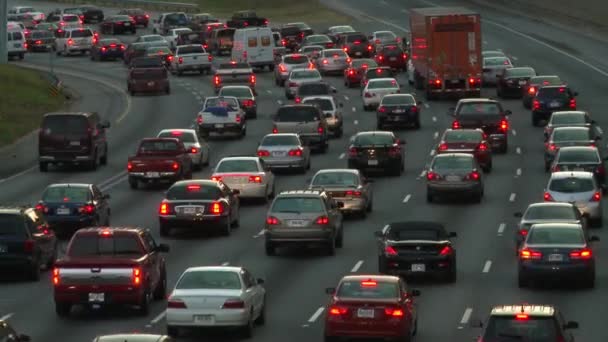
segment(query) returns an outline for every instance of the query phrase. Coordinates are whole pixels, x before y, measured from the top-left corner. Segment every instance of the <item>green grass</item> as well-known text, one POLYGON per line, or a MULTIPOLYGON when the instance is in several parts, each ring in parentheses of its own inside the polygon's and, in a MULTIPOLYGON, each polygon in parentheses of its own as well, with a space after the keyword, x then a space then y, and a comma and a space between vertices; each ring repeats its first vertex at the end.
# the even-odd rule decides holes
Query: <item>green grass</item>
POLYGON ((13 65, 0 65, 0 107, 0 146, 4 146, 12 143, 21 137, 40 127, 41 119, 44 113, 50 112, 61 108, 64 104, 64 98, 61 94, 57 96, 52 96, 50 92, 50 84, 45 75, 40 72, 18 67, 13 65))

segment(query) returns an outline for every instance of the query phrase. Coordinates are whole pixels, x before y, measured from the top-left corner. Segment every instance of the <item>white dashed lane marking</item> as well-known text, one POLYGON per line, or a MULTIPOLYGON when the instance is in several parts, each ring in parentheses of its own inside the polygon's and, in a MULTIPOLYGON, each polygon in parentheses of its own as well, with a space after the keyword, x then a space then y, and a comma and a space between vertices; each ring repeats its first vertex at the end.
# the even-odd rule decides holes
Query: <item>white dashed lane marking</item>
POLYGON ((433 134, 434 139, 437 139, 439 135, 439 132, 434 132, 434 136, 433 134))
POLYGON ((308 320, 309 323, 314 323, 319 317, 323 312, 324 311, 324 307, 319 307, 315 312, 308 320))
POLYGON ((408 194, 408 196, 407 194, 403 200, 403 203, 407 203, 411 198, 411 194, 408 194))
POLYGON ((364 262, 363 260, 359 260, 353 267, 351 270, 351 273, 355 273, 356 272, 360 269, 364 262))
POLYGON ((492 263, 492 261, 491 260, 487 260, 484 265, 482 272, 483 273, 488 273, 490 270, 492 263))
POLYGON ((344 100, 349 101, 349 97, 345 95, 344 96, 344 100))
POLYGON ((383 227, 382 232, 384 234, 386 234, 386 232, 389 228, 390 226, 387 224, 383 227))
POLYGON ((512 129, 514 130, 511 131, 513 136, 516 136, 517 134, 516 130, 512 129))
POLYGON ((358 125, 359 121, 358 123, 358 120, 354 120, 354 125, 358 125))
POLYGON ((345 157, 345 153, 341 153, 339 156, 339 159, 344 159, 345 157))
POLYGON ((15 313, 10 313, 5 315, 1 317, 0 316, 0 321, 5 321, 11 318, 14 314, 15 313))
POLYGON ((504 223, 500 223, 500 224, 498 228, 498 235, 501 237, 504 232, 506 228, 506 224, 504 223))
POLYGON ((281 100, 277 100, 277 104, 282 105, 283 103, 283 101, 281 100))
POLYGON ((352 112, 356 112, 356 107, 352 107, 352 112))
POLYGON ((516 174, 518 177, 522 175, 522 170, 523 169, 519 168, 516 170, 516 174))
POLYGON ((151 321, 150 323, 153 325, 156 324, 162 320, 166 315, 166 311, 163 311, 152 320, 151 321))
POLYGON ((229 262, 227 261, 225 262, 224 262, 220 265, 224 266, 228 266, 229 264, 229 262))
POLYGON ((518 154, 522 154, 522 151, 520 147, 517 147, 516 150, 517 155, 518 154))
POLYGON ((432 120, 433 122, 437 122, 437 118, 434 116, 433 115, 432 120))
POLYGON ((468 323, 472 314, 473 309, 471 308, 466 308, 460 322, 460 324, 464 324, 463 325, 468 323))
POLYGON ((429 107, 430 109, 430 105, 427 103, 422 104, 424 105, 424 107, 428 109, 429 107))
POLYGON ((434 149, 432 150, 431 150, 429 154, 430 156, 434 156, 436 152, 434 149))
POLYGON ((511 193, 509 199, 510 202, 514 202, 516 198, 516 194, 515 193, 511 193))

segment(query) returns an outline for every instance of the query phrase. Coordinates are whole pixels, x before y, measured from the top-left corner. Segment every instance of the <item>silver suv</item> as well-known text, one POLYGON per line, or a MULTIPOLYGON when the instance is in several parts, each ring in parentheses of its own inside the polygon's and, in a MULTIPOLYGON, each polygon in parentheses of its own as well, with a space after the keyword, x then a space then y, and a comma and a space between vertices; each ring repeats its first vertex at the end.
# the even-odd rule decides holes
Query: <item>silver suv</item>
POLYGON ((314 146, 322 152, 326 152, 328 147, 328 127, 327 120, 321 109, 316 106, 308 104, 300 104, 296 105, 285 105, 279 108, 277 112, 273 117, 273 134, 280 133, 294 133, 298 134, 303 143, 308 146, 314 146))
POLYGON ((276 254, 276 248, 282 245, 320 245, 326 248, 328 255, 334 255, 336 247, 341 248, 343 244, 343 218, 340 210, 345 204, 341 202, 337 202, 323 191, 307 190, 299 190, 282 192, 275 198, 267 214, 265 225, 265 250, 267 255, 271 256, 276 254))
POLYGON ((560 171, 552 173, 543 196, 545 202, 568 202, 573 204, 577 207, 584 217, 588 219, 590 226, 602 227, 602 190, 595 179, 593 173, 582 171, 560 171))

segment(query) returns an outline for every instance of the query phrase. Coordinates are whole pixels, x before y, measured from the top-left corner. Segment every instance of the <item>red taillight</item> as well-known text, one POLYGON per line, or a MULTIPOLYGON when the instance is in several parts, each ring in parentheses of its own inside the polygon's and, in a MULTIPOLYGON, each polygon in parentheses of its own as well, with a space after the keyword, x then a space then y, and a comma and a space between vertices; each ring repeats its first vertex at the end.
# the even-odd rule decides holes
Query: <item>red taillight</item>
POLYGON ((500 129, 500 130, 505 131, 509 128, 509 126, 508 121, 503 119, 504 120, 501 120, 499 125, 500 129))
POLYGON ((399 147, 397 146, 398 147, 392 146, 394 147, 389 148, 388 153, 388 155, 392 157, 399 156, 401 151, 399 147))
POLYGON ((398 253, 396 249, 392 246, 386 246, 384 251, 386 256, 394 256, 398 255, 398 253))
MULTIPOLYGON (((419 113, 418 112, 419 110, 417 106, 411 106, 409 110, 411 114, 419 113)), ((399 90, 398 92, 400 92, 399 90)))
POLYGON ((272 132, 273 134, 277 134, 278 132, 278 128, 277 127, 273 127, 272 132))
POLYGON ((236 114, 235 119, 236 123, 241 123, 242 120, 240 114, 236 114))
POLYGON ((180 166, 177 162, 174 162, 171 167, 172 167, 173 170, 177 170, 181 167, 180 166))
POLYGON ((355 147, 351 147, 348 152, 350 157, 356 157, 358 154, 358 149, 355 147))
POLYGON ((371 93, 367 92, 365 92, 364 96, 367 98, 371 98, 372 97, 371 93))
POLYGON ((438 150, 440 151, 444 151, 448 150, 449 147, 447 143, 443 142, 439 144, 438 150))
POLYGON ((243 106, 248 107, 252 107, 254 105, 254 101, 249 99, 250 100, 244 100, 243 102, 243 106))
POLYGON ((406 60, 408 56, 406 55, 408 54, 404 53, 402 55, 402 59, 405 60, 406 60))
POLYGON ((328 311, 330 315, 334 316, 338 316, 345 315, 348 313, 348 308, 337 306, 332 306, 328 311))
POLYGON ((384 57, 383 55, 378 55, 377 57, 379 61, 383 61, 384 57))
POLYGON ((262 179, 263 180, 261 176, 249 176, 249 182, 252 183, 262 183, 262 179))
POLYGON ((211 206, 211 213, 215 215, 219 215, 223 214, 224 210, 224 206, 222 202, 213 202, 211 206))
POLYGON ((525 248, 520 251, 520 258, 523 259, 529 260, 530 259, 541 259, 542 257, 542 253, 538 251, 527 248, 525 248))
POLYGON ((243 300, 236 298, 232 298, 234 299, 227 299, 222 306, 222 309, 244 309, 245 305, 244 301, 241 301, 243 300))
POLYGON ((476 171, 474 171, 470 173, 464 178, 466 179, 476 181, 480 179, 480 173, 476 171))
POLYGON ((269 151, 265 150, 258 150, 257 153, 258 156, 261 157, 266 157, 270 156, 270 155, 269 151))
POLYGON ((402 309, 396 308, 385 308, 385 310, 384 311, 386 316, 395 317, 402 317, 404 316, 404 312, 402 309))
MULTIPOLYGON (((208 55, 208 61, 211 62, 213 61, 213 56, 212 55, 208 55)), ((204 47, 205 49, 207 48, 205 47, 204 47)))
POLYGON ((179 57, 178 59, 178 63, 181 64, 183 64, 183 57, 179 57))
POLYGON ((348 74, 349 75, 354 75, 355 73, 355 71, 351 69, 349 69, 348 74))
MULTIPOLYGON (((346 58, 346 62, 347 64, 351 63, 352 59, 349 57, 346 58)), ((334 56, 336 58, 339 56, 334 56)))
POLYGON ((106 52, 107 50, 107 48, 106 47, 102 47, 101 50, 102 52, 106 52))
POLYGON ((427 178, 427 180, 431 181, 440 179, 440 178, 439 174, 435 173, 436 172, 429 171, 426 176, 427 178))
POLYGON ((452 129, 460 129, 461 127, 460 123, 457 121, 453 121, 452 125, 452 129))
POLYGON ((570 99, 569 104, 569 108, 572 109, 576 109, 577 105, 576 104, 576 99, 570 99))
POLYGON ((282 64, 279 64, 279 71, 283 73, 287 72, 287 71, 286 67, 282 64))
POLYGON ((53 283, 55 286, 59 285, 60 281, 60 276, 59 269, 57 268, 53 268, 52 273, 52 279, 53 283))
POLYGON ((174 298, 169 298, 167 302, 167 308, 176 309, 186 309, 187 307, 183 300, 174 298))
POLYGON ((131 162, 128 162, 127 166, 127 170, 130 171, 133 169, 133 166, 131 162))
POLYGON ((197 124, 199 124, 199 125, 203 123, 203 117, 200 115, 198 115, 196 121, 197 119, 197 124))
POLYGON ((528 235, 528 230, 524 229, 520 229, 518 232, 518 234, 524 237, 528 235))
POLYGON ((285 40, 284 37, 281 41, 281 45, 286 46, 287 44, 286 38, 285 40))
POLYGON ((302 101, 301 97, 297 96, 294 100, 296 104, 302 103, 300 102, 302 101))
POLYGON ((25 239, 24 245, 24 249, 23 249, 25 253, 30 253, 34 251, 35 245, 35 241, 30 239, 26 240, 25 239))
POLYGON ((532 106, 533 110, 537 110, 540 109, 540 103, 539 101, 535 99, 533 102, 532 106))
POLYGON ((266 220, 267 225, 278 225, 280 221, 275 217, 271 216, 268 216, 266 220))
POLYGON ((593 202, 599 202, 601 199, 601 192, 595 192, 591 198, 590 200, 593 202))
POLYGON ((581 259, 586 260, 591 259, 593 255, 591 250, 586 248, 585 249, 572 251, 569 255, 570 257, 570 259, 581 259))
POLYGON ((319 134, 323 134, 324 133, 324 129, 322 125, 320 123, 317 129, 317 131, 319 134))
POLYGON ((120 45, 120 49, 124 51, 126 49, 125 45, 120 45))
POLYGON ((328 225, 329 223, 329 218, 326 216, 321 216, 316 219, 315 222, 318 225, 328 225))
POLYGON ((385 113, 387 111, 386 107, 382 106, 378 108, 378 112, 383 113, 385 113))
POLYGON ((221 82, 221 80, 220 76, 216 76, 218 75, 214 76, 214 84, 217 86, 219 86, 221 82))
POLYGON ((89 215, 93 214, 95 211, 95 206, 90 204, 88 204, 79 208, 79 212, 82 214, 89 215))
POLYGON ((529 87, 528 90, 528 94, 532 95, 536 93, 536 88, 532 86, 533 87, 529 87))
POLYGON ((439 79, 434 79, 436 80, 432 80, 431 79, 430 84, 436 87, 441 87, 442 81, 439 79))
POLYGON ((552 196, 549 192, 545 192, 543 195, 544 202, 545 201, 554 201, 554 200, 552 196))
POLYGON ((361 191, 360 191, 349 190, 345 192, 346 197, 347 196, 354 197, 361 197, 362 193, 361 191))
POLYGON ((489 149, 489 145, 488 147, 487 143, 483 142, 479 144, 477 148, 478 151, 488 151, 489 149))
POLYGON ((211 179, 212 180, 217 182, 222 181, 222 177, 220 176, 212 176, 211 179))
POLYGON ((198 149, 194 147, 192 147, 189 152, 190 153, 195 154, 193 153, 198 153, 198 149))
POLYGON ((36 41, 35 42, 36 45, 41 45, 42 43, 42 41, 40 40, 38 40, 36 41))
MULTIPOLYGON (((371 52, 373 50, 373 46, 372 45, 368 45, 367 48, 367 50, 371 52)), ((405 54, 404 55, 405 57, 405 54)))
POLYGON ((294 156, 298 157, 302 156, 302 150, 300 149, 292 149, 294 150, 290 150, 288 153, 289 156, 294 156))
POLYGON ((72 39, 68 39, 67 44, 71 46, 72 44, 73 46, 73 40, 72 39))
POLYGON ((167 55, 167 59, 169 62, 173 61, 174 57, 170 55, 168 57, 167 55))
POLYGON ((140 285, 142 283, 143 273, 142 275, 142 270, 139 268, 133 268, 132 273, 132 284, 136 286, 140 285))
POLYGON ((162 202, 159 208, 159 214, 162 215, 166 215, 170 214, 171 210, 171 207, 169 203, 166 203, 162 202))
POLYGON ((597 167, 595 171, 597 174, 604 175, 605 173, 605 167, 602 165, 601 165, 597 167))
POLYGON ((41 213, 48 213, 48 207, 41 203, 40 203, 35 206, 35 208, 36 210, 41 213))
POLYGON ((557 147, 554 143, 550 143, 548 147, 550 151, 556 151, 557 147))
POLYGON ((326 64, 325 65, 329 64, 329 61, 327 59, 323 59, 322 62, 322 64, 326 64))
POLYGON ((250 74, 249 80, 250 84, 255 85, 256 83, 256 76, 252 74, 251 76, 250 74))
POLYGON ((344 47, 343 50, 344 52, 348 53, 349 48, 348 47, 344 47))
POLYGON ((450 246, 444 246, 441 250, 439 254, 439 255, 444 256, 451 255, 453 251, 452 247, 450 246))

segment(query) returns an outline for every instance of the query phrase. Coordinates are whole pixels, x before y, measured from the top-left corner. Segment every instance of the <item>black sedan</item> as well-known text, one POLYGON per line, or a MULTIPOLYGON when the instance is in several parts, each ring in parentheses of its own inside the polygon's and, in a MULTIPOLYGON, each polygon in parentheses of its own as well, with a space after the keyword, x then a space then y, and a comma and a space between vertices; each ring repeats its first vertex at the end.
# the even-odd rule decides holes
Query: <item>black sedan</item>
POLYGON ((502 98, 505 97, 510 97, 521 98, 523 95, 523 89, 527 89, 526 86, 532 77, 537 76, 535 70, 530 67, 516 67, 512 68, 504 69, 502 73, 497 76, 497 96, 502 98))
POLYGON ((134 20, 130 16, 126 15, 117 15, 115 16, 107 17, 104 21, 100 23, 100 30, 102 34, 111 34, 111 35, 130 32, 130 33, 135 34, 136 32, 136 25, 134 20))
POLYGON ((85 24, 91 23, 94 22, 100 22, 104 20, 104 12, 99 8, 95 6, 89 5, 81 5, 80 8, 82 15, 82 19, 85 24))
POLYGON ((160 59, 165 66, 169 66, 173 60, 174 57, 172 51, 167 47, 163 46, 160 46, 156 47, 149 47, 146 51, 146 56, 149 57, 155 57, 160 59))
POLYGON ((92 46, 90 53, 91 60, 96 60, 98 61, 110 59, 114 60, 119 58, 123 58, 126 47, 120 40, 116 39, 100 39, 96 44, 92 46))
POLYGON ((139 25, 145 27, 143 28, 147 28, 149 24, 150 17, 151 16, 144 11, 144 10, 138 8, 135 8, 131 9, 125 9, 118 12, 119 15, 127 15, 131 17, 135 23, 135 25, 139 25))
POLYGON ((386 126, 395 127, 412 126, 417 129, 420 129, 420 114, 421 110, 420 106, 423 102, 417 101, 411 94, 390 94, 383 97, 377 111, 377 129, 382 129, 386 126))
POLYGON ((357 169, 361 171, 382 170, 389 171, 391 175, 399 176, 404 169, 404 150, 401 145, 405 145, 405 141, 398 139, 391 131, 370 131, 366 132, 360 132, 355 135, 351 139, 348 151, 348 168, 357 169))
POLYGON ((447 232, 442 224, 434 222, 420 221, 390 223, 384 230, 375 232, 378 242, 378 265, 380 273, 385 274, 412 276, 438 276, 449 282, 455 282, 457 277, 456 252, 449 238, 457 237, 455 232, 447 232))
POLYGON ((26 41, 27 45, 29 51, 48 51, 54 46, 55 42, 55 37, 52 31, 46 30, 35 30, 30 32, 30 34, 26 41))

